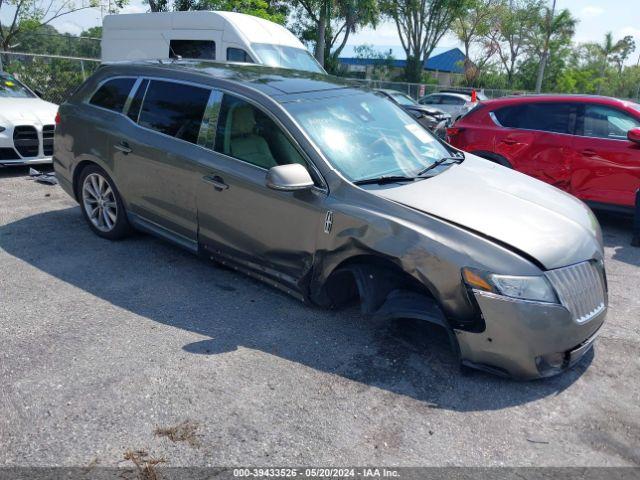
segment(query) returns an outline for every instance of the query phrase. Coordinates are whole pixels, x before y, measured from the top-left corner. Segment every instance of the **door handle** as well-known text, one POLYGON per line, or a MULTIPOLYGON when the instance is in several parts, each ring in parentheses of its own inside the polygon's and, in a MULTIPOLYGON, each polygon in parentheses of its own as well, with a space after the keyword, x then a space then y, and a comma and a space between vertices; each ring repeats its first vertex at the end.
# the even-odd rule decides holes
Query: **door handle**
POLYGON ((513 145, 517 143, 518 143, 517 140, 512 139, 508 138, 506 138, 502 140, 503 143, 507 145, 513 145))
POLYGON ((220 176, 214 175, 208 175, 201 178, 206 182, 212 184, 216 190, 221 191, 228 189, 229 187, 220 176))
POLYGON ((115 149, 120 151, 126 155, 127 154, 132 152, 132 150, 129 146, 127 142, 123 141, 121 143, 114 145, 115 149))
POLYGON ((581 154, 588 157, 592 157, 597 155, 597 152, 591 149, 586 149, 581 151, 581 154))

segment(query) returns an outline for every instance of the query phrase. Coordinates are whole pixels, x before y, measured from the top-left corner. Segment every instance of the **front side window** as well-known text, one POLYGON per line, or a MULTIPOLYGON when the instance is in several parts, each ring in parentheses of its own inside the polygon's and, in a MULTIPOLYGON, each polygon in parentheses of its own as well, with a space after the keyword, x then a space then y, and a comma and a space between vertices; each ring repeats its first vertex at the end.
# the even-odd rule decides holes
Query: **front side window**
POLYGON ((165 81, 152 80, 147 89, 138 120, 139 125, 192 143, 197 143, 201 124, 211 91, 205 88, 165 81))
POLYGON ((452 156, 452 153, 398 106, 374 94, 368 93, 355 93, 350 95, 331 98, 320 101, 294 102, 284 105, 314 141, 330 163, 351 181, 355 181, 384 176, 414 176, 444 157, 452 156))
POLYGON ((306 49, 273 44, 261 44, 255 43, 250 45, 262 64, 273 67, 277 67, 307 71, 315 73, 324 73, 321 67, 312 55, 306 49))
POLYGON ((439 95, 428 95, 430 96, 423 97, 420 101, 421 104, 433 105, 434 104, 441 104, 442 97, 439 95))
POLYGON ((216 60, 216 45, 214 41, 210 40, 176 40, 170 40, 170 58, 175 58, 179 56, 185 59, 201 59, 216 60))
POLYGON ((640 121, 626 113, 614 108, 598 105, 586 105, 585 107, 583 131, 585 136, 621 140, 627 139, 627 133, 630 129, 640 127, 640 121))
POLYGON ((252 59, 248 53, 244 50, 239 48, 229 47, 227 49, 227 61, 239 62, 250 63, 254 63, 252 59))
POLYGON ((13 76, 0 72, 0 97, 29 98, 34 98, 35 96, 32 92, 16 79, 13 76))
POLYGON ((215 151, 238 159, 259 167, 266 169, 279 165, 299 163, 306 167, 306 162, 277 124, 268 116, 259 109, 247 102, 231 95, 225 94, 223 98, 218 119, 215 147, 215 151))
POLYGON ((131 90, 136 80, 132 78, 117 78, 105 82, 94 94, 90 100, 90 104, 94 105, 117 112, 122 112, 124 106, 131 90))

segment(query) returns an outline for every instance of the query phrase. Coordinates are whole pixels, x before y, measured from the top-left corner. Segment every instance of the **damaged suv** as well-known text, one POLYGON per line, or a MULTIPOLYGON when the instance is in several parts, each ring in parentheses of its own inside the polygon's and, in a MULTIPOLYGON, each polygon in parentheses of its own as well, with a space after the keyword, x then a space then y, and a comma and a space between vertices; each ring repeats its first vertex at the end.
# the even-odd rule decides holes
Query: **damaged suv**
POLYGON ((103 66, 59 110, 53 166, 62 187, 80 203, 83 214, 94 233, 109 239, 122 239, 133 228, 146 231, 265 281, 304 301, 332 309, 359 300, 364 315, 420 319, 445 328, 461 364, 499 374, 528 379, 553 375, 571 366, 590 349, 607 313, 607 292, 600 227, 589 208, 569 195, 532 178, 455 149, 435 138, 399 107, 373 93, 344 84, 328 76, 256 66, 228 66, 177 61, 171 64, 145 63, 103 66))

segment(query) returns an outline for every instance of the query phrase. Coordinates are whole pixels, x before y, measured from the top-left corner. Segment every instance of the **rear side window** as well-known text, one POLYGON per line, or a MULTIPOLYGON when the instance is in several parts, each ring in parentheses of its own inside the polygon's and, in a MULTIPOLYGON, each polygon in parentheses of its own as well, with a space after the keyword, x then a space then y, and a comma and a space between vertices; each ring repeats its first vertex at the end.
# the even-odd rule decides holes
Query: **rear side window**
POLYGON ((122 112, 124 106, 131 90, 136 80, 132 78, 118 78, 116 79, 109 80, 100 87, 94 94, 90 100, 90 104, 118 112, 122 112))
POLYGON ((250 56, 245 50, 238 48, 229 47, 227 50, 227 60, 230 61, 237 62, 254 63, 250 56))
POLYGON ((575 124, 576 112, 576 107, 570 104, 560 103, 530 103, 530 104, 505 107, 495 111, 494 114, 499 123, 504 127, 543 131, 567 134, 572 133, 575 124))
POLYGON ((170 57, 175 58, 179 56, 186 59, 205 59, 216 60, 216 45, 214 41, 208 40, 170 40, 170 57))
POLYGON ((141 109, 138 123, 142 126, 195 144, 197 141, 204 112, 211 92, 209 89, 171 82, 152 80, 149 85, 141 109))
POLYGON ((420 103, 430 105, 437 104, 441 104, 442 96, 438 95, 430 95, 420 100, 420 103))

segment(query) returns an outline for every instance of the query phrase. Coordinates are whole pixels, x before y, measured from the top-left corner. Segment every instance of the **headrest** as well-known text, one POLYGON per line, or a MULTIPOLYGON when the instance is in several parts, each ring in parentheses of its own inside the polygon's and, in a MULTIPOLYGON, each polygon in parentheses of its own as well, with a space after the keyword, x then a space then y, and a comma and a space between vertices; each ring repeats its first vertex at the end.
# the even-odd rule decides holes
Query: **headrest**
POLYGON ((235 107, 232 111, 232 136, 240 136, 249 134, 254 132, 254 129, 256 122, 253 109, 250 105, 242 104, 235 107))

